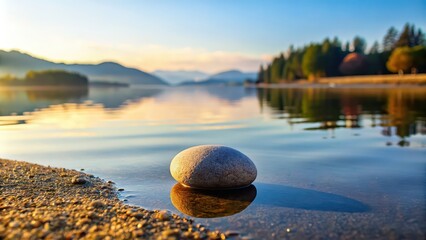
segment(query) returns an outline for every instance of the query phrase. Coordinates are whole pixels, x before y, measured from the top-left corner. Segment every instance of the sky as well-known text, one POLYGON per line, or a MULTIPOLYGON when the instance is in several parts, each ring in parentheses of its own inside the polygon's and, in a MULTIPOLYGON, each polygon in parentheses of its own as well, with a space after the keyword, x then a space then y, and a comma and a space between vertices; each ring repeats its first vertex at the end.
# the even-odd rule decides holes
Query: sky
POLYGON ((90 0, 0 0, 0 50, 18 50, 53 61, 71 63, 99 63, 103 61, 113 61, 147 71, 162 70, 199 70, 211 73, 231 69, 238 69, 244 71, 257 71, 260 64, 267 62, 275 55, 287 50, 290 45, 300 46, 336 36, 343 42, 351 40, 356 35, 364 37, 370 46, 376 39, 380 42, 391 25, 400 30, 407 21, 426 31, 426 0, 246 0, 90 0))

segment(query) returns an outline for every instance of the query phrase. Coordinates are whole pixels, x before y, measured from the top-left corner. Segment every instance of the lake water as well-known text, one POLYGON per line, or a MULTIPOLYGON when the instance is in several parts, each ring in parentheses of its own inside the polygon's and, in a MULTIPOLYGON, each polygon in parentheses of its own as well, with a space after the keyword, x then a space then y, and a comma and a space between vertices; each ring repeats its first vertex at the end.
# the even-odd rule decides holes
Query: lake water
POLYGON ((114 181, 119 188, 125 188, 121 198, 129 203, 151 209, 167 209, 178 214, 192 217, 212 229, 234 230, 253 238, 294 238, 298 239, 351 238, 363 239, 390 238, 424 239, 426 226, 426 199, 426 88, 354 89, 255 89, 239 87, 177 87, 150 89, 133 87, 129 88, 97 88, 66 90, 50 89, 0 89, 0 157, 81 170, 114 181), (183 149, 199 144, 219 144, 236 148, 251 158, 258 168, 258 177, 251 188, 236 191, 218 192, 189 191, 178 186, 169 173, 169 165, 172 158, 183 149))

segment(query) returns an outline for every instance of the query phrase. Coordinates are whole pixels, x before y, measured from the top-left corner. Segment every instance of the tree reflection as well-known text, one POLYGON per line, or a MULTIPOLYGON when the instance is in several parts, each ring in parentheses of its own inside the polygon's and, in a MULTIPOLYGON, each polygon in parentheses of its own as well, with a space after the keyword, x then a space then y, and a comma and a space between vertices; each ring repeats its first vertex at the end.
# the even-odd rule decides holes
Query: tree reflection
POLYGON ((129 102, 158 95, 163 90, 154 88, 117 88, 77 87, 26 87, 24 88, 6 88, 0 89, 0 116, 17 115, 22 115, 27 112, 33 112, 38 109, 47 108, 51 105, 73 103, 80 104, 88 101, 101 104, 106 108, 118 108, 129 102))
POLYGON ((67 101, 76 99, 76 100, 84 98, 88 96, 89 91, 88 87, 77 87, 73 88, 66 88, 44 89, 38 89, 28 88, 26 91, 27 97, 30 102, 43 101, 41 100, 56 101, 67 101))
POLYGON ((282 118, 283 114, 291 124, 310 123, 319 123, 319 126, 306 128, 305 130, 319 130, 341 128, 358 128, 362 127, 362 119, 368 119, 372 122, 371 126, 374 127, 378 125, 383 127, 382 134, 386 136, 398 135, 401 139, 399 146, 408 146, 409 144, 405 138, 418 133, 425 134, 425 123, 420 120, 426 116, 426 108, 424 108, 424 104, 426 97, 424 90, 420 89, 319 89, 308 88, 306 89, 299 88, 295 89, 258 89, 258 98, 262 108, 268 107, 274 111, 276 117, 282 118))

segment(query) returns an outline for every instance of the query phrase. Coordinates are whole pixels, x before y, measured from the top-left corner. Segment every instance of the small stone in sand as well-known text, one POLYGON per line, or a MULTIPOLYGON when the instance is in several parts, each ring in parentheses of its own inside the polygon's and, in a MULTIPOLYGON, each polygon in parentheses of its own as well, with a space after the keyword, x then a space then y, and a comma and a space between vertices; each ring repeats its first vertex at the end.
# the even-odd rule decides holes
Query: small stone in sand
POLYGON ((88 182, 88 180, 83 177, 79 176, 74 177, 72 179, 72 183, 75 184, 84 184, 88 182))

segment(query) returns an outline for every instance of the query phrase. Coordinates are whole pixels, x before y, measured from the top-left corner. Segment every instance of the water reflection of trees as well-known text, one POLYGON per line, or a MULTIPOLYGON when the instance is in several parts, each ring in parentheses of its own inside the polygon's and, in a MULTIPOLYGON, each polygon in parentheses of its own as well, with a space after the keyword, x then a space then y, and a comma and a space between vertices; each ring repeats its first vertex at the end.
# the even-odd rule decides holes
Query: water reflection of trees
POLYGON ((27 97, 30 102, 41 101, 46 100, 55 101, 57 100, 62 101, 66 101, 76 99, 81 99, 87 97, 89 91, 88 87, 76 87, 74 88, 66 88, 44 89, 36 89, 28 88, 26 91, 27 97))
POLYGON ((102 104, 106 108, 117 108, 129 101, 134 101, 142 98, 151 97, 162 92, 162 89, 148 88, 98 88, 78 87, 68 88, 56 87, 38 88, 28 87, 26 88, 12 88, 0 89, 0 116, 17 115, 21 115, 27 112, 32 112, 37 109, 46 108, 52 105, 56 104, 75 103, 79 104, 89 100, 93 102, 102 104))
POLYGON ((383 127, 383 134, 389 136, 396 135, 402 138, 408 137, 416 133, 425 134, 425 126, 424 117, 426 117, 426 109, 424 106, 426 102, 426 95, 424 90, 420 89, 258 89, 258 98, 262 107, 266 106, 274 111, 274 116, 280 117, 284 116, 291 124, 306 123, 319 123, 319 127, 309 128, 306 130, 331 129, 342 127, 347 128, 357 128, 362 127, 361 119, 370 119, 372 127, 379 125, 383 127))

